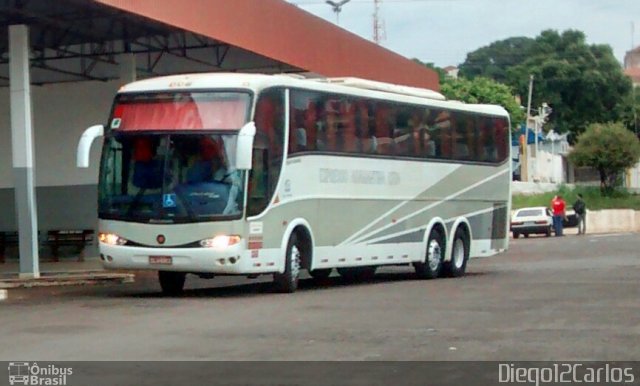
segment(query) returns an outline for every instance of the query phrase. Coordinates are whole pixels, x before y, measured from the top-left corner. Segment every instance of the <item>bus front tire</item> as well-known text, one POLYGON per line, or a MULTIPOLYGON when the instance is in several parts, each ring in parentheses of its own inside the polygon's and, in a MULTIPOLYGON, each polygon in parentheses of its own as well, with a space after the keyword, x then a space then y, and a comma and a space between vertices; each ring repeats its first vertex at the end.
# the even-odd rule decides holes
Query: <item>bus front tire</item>
POLYGON ((443 264, 443 272, 446 277, 459 277, 464 276, 470 253, 470 244, 469 237, 463 228, 458 228, 455 234, 451 254, 451 259, 443 264))
POLYGON ((445 239, 443 233, 439 229, 435 228, 430 232, 426 247, 425 260, 424 262, 414 263, 415 272, 420 279, 434 279, 438 277, 442 268, 445 250, 445 239))
POLYGON ((298 239, 297 235, 294 232, 290 237, 287 246, 285 261, 285 271, 282 273, 274 273, 274 282, 275 288, 278 292, 287 293, 292 293, 296 291, 299 283, 299 275, 302 261, 301 254, 302 247, 301 243, 298 239))
POLYGON ((178 295, 182 293, 183 291, 186 277, 186 273, 182 272, 166 271, 159 271, 158 276, 161 288, 163 294, 171 296, 178 295))

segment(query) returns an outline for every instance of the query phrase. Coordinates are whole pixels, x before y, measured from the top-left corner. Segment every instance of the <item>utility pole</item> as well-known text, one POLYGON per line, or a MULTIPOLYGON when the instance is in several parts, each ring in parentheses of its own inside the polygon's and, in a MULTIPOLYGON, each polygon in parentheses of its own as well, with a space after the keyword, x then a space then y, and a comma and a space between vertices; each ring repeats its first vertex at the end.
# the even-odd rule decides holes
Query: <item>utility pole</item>
POLYGON ((341 11, 343 6, 351 0, 341 0, 336 2, 331 0, 326 0, 325 2, 330 5, 331 5, 336 15, 336 24, 339 25, 339 15, 341 11))
POLYGON ((638 136, 638 125, 637 110, 636 103, 637 105, 636 98, 636 86, 632 84, 632 106, 633 110, 634 128, 635 135, 638 136))
MULTIPOLYGON (((632 86, 632 105, 633 111, 634 127, 634 131, 635 133, 637 137, 638 135, 638 123, 636 105, 636 87, 634 83, 632 86)), ((635 25, 633 21, 631 23, 631 49, 632 51, 635 47, 634 40, 635 29, 635 25)))
POLYGON ((531 102, 532 96, 534 75, 530 75, 529 80, 529 89, 527 107, 527 118, 525 126, 525 136, 523 148, 523 159, 521 163, 521 177, 523 181, 529 181, 528 164, 528 131, 529 133, 528 127, 531 116, 531 102))

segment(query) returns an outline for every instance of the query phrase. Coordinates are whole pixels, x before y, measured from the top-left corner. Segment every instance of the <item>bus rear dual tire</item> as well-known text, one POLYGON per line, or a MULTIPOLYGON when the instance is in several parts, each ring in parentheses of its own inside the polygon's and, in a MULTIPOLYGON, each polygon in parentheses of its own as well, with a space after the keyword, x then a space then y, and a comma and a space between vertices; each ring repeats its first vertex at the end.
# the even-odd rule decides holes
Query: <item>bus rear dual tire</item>
POLYGON ((445 236, 441 230, 437 228, 433 228, 430 232, 429 236, 427 240, 425 258, 423 262, 414 263, 414 268, 417 276, 421 279, 434 279, 438 277, 442 268, 446 246, 445 236))
POLYGON ((469 258, 470 248, 470 240, 468 235, 464 228, 459 227, 456 231, 454 236, 451 259, 448 261, 444 261, 446 246, 446 241, 445 236, 442 230, 438 228, 432 229, 427 240, 425 258, 424 262, 414 263, 415 272, 420 279, 434 279, 438 277, 459 277, 465 274, 467 262, 469 258))
POLYGON ((465 274, 466 268, 470 253, 470 238, 464 228, 459 227, 456 231, 454 238, 452 249, 451 258, 449 261, 444 262, 442 269, 443 276, 448 277, 460 277, 465 274))

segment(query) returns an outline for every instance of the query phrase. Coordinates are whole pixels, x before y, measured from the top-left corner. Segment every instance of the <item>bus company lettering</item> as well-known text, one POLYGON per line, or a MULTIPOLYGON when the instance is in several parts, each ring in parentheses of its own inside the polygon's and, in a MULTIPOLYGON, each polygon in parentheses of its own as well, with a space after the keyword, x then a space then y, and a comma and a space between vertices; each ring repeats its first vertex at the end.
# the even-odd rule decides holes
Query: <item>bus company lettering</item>
POLYGON ((335 184, 348 183, 348 171, 344 169, 337 169, 321 168, 319 171, 320 183, 326 183, 335 184))
POLYGON ((351 179, 352 183, 358 184, 377 185, 382 185, 386 184, 386 178, 385 173, 381 171, 361 170, 353 170, 351 175, 351 179))
POLYGON ((400 175, 396 172, 391 172, 385 173, 384 171, 376 170, 353 170, 322 168, 319 171, 319 177, 320 183, 339 184, 345 184, 350 182, 354 184, 371 185, 398 185, 400 182, 400 175))

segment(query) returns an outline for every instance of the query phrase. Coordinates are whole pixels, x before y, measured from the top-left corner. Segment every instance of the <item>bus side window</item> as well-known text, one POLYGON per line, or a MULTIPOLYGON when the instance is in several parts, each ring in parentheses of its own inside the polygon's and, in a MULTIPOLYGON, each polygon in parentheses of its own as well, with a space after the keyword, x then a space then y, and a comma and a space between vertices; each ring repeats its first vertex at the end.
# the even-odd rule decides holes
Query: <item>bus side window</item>
POLYGON ((452 156, 452 147, 451 124, 451 120, 450 113, 445 110, 436 110, 433 126, 434 138, 436 142, 436 158, 450 159, 452 156))
POLYGON ((477 160, 478 155, 477 152, 477 144, 478 140, 477 137, 476 122, 472 115, 466 114, 465 137, 466 135, 466 145, 469 152, 469 160, 477 160))
POLYGON ((486 141, 487 133, 482 119, 476 116, 477 143, 476 144, 477 150, 476 148, 477 154, 477 160, 482 162, 486 161, 485 149, 484 145, 486 141))
POLYGON ((488 117, 481 117, 479 119, 483 128, 482 130, 484 134, 483 143, 483 150, 484 154, 483 161, 488 162, 495 162, 498 158, 497 154, 496 149, 495 127, 493 126, 492 119, 488 117))
POLYGON ((396 155, 407 157, 414 157, 417 153, 416 149, 418 144, 418 131, 420 124, 420 119, 416 109, 405 107, 399 107, 396 116, 396 121, 394 133, 394 143, 396 155))
POLYGON ((468 141, 473 141, 474 133, 468 131, 469 128, 473 129, 473 120, 465 114, 460 112, 454 112, 451 114, 452 118, 452 127, 454 159, 461 160, 471 160, 474 152, 473 148, 468 141))
POLYGON ((325 105, 325 113, 324 138, 325 150, 331 152, 336 152, 340 151, 341 145, 339 135, 340 137, 339 108, 340 102, 332 97, 332 98, 327 101, 325 105))
POLYGON ((436 145, 429 127, 429 120, 431 113, 429 109, 420 108, 420 114, 421 118, 418 135, 419 141, 419 146, 417 155, 428 158, 432 158, 436 156, 436 145))
POLYGON ((347 100, 343 100, 341 107, 341 111, 342 129, 343 133, 342 137, 343 141, 343 150, 348 153, 356 153, 360 151, 360 142, 357 135, 356 120, 356 105, 353 101, 347 100))
POLYGON ((369 103, 365 100, 362 99, 357 102, 356 112, 357 120, 357 132, 358 130, 361 146, 361 151, 364 153, 375 153, 376 149, 373 135, 374 129, 371 117, 369 111, 369 103))
POLYGON ((247 215, 251 216, 260 214, 265 209, 268 204, 268 186, 267 175, 268 165, 267 161, 268 159, 266 147, 264 143, 256 143, 253 148, 252 163, 252 168, 249 173, 249 179, 248 194, 249 200, 247 204, 247 215))
POLYGON ((306 136, 303 134, 304 130, 300 131, 299 130, 302 126, 302 112, 294 108, 293 103, 290 107, 290 119, 289 126, 290 130, 289 137, 289 143, 288 150, 289 154, 293 154, 297 152, 302 151, 306 146, 306 136), (305 143, 302 143, 300 137, 305 137, 305 143))
POLYGON ((504 161, 507 157, 509 153, 509 132, 508 125, 506 119, 502 118, 494 118, 495 133, 496 137, 497 157, 497 161, 500 162, 504 161))
POLYGON ((392 141, 392 137, 390 121, 391 115, 391 107, 386 103, 377 103, 376 105, 374 114, 375 118, 375 138, 377 149, 376 153, 383 155, 392 155, 393 151, 391 143, 392 141))
POLYGON ((254 151, 250 185, 251 189, 248 205, 248 215, 254 215, 259 214, 265 209, 274 193, 282 166, 284 139, 284 121, 283 90, 279 89, 271 89, 264 92, 259 96, 256 106, 255 120, 256 126, 256 134, 254 142, 254 151))
POLYGON ((307 150, 316 150, 317 134, 317 114, 316 105, 313 100, 309 100, 306 110, 304 112, 304 125, 306 137, 307 150))

